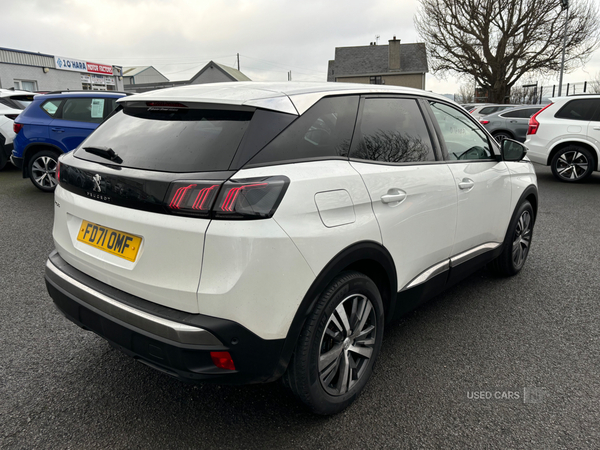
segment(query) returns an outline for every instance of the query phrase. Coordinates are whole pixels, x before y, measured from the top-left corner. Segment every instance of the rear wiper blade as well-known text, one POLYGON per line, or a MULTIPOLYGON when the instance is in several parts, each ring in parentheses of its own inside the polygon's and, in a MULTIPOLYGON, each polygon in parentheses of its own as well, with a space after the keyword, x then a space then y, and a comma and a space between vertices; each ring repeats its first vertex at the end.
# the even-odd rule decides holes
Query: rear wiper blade
POLYGON ((115 162, 119 164, 123 162, 121 158, 116 154, 113 149, 105 147, 84 147, 83 149, 87 152, 91 153, 96 155, 110 160, 115 162))

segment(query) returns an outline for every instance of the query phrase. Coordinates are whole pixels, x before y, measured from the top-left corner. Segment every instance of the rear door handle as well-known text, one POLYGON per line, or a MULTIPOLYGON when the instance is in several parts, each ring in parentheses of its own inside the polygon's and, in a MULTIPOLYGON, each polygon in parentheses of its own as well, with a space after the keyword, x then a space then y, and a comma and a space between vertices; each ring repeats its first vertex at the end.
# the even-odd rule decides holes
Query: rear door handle
POLYGON ((406 192, 395 188, 388 190, 387 194, 384 194, 381 198, 382 203, 387 204, 391 206, 396 206, 402 202, 407 196, 406 192))
POLYGON ((518 121, 516 120, 510 120, 510 123, 518 123, 518 121))
POLYGON ((60 133, 65 131, 64 129, 60 128, 51 128, 51 131, 60 133))
POLYGON ((593 127, 594 130, 600 130, 600 127, 593 127))
POLYGON ((463 178, 463 180, 457 184, 461 190, 469 190, 473 188, 475 183, 472 179, 467 178, 463 178))

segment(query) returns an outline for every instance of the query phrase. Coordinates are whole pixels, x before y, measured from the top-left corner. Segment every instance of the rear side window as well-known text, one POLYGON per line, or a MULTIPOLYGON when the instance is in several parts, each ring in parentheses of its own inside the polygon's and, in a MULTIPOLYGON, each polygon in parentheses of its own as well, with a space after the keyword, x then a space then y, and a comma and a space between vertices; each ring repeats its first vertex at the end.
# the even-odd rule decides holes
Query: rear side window
POLYGON ((388 163, 399 163, 435 161, 431 140, 421 111, 415 99, 397 98, 368 98, 364 102, 360 124, 355 135, 350 156, 353 158, 388 163))
POLYGON ((251 165, 266 164, 289 161, 322 159, 336 157, 347 157, 356 118, 359 100, 359 96, 345 96, 341 97, 331 97, 322 99, 297 119, 248 163, 251 165))
POLYGON ((104 149, 112 149, 122 161, 119 165, 132 168, 178 173, 228 170, 234 155, 253 115, 253 110, 236 111, 224 110, 130 107, 126 107, 106 120, 76 151, 75 157, 104 164, 117 164, 114 162, 85 151, 86 146, 104 149))
POLYGON ((510 111, 507 112, 502 114, 502 117, 507 118, 529 118, 534 114, 540 110, 542 108, 525 108, 527 109, 522 109, 510 111))
POLYGON ((104 117, 105 103, 109 100, 101 98, 70 98, 65 100, 62 111, 62 120, 68 120, 92 123, 100 123, 104 117))
POLYGON ((558 118, 574 120, 580 120, 591 121, 600 101, 599 99, 579 99, 577 100, 573 100, 564 105, 556 114, 555 117, 558 118))
POLYGON ((54 117, 62 101, 61 99, 51 99, 53 100, 48 100, 41 105, 41 107, 46 113, 52 117, 54 117))
POLYGON ((480 110, 479 114, 484 115, 492 114, 493 113, 498 111, 499 109, 499 107, 485 107, 480 110))

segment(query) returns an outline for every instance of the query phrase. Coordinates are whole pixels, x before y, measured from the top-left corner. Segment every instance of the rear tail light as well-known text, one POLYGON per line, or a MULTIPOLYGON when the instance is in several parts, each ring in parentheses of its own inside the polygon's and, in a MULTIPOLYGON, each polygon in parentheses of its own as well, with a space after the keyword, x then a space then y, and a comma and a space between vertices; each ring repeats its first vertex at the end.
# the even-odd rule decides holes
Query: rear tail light
POLYGON ((289 179, 285 177, 269 177, 230 181, 223 183, 218 183, 203 181, 180 181, 172 183, 169 189, 165 203, 169 211, 174 214, 221 219, 262 219, 272 217, 280 203, 289 184, 289 179))
POLYGON ((23 125, 15 122, 14 124, 13 122, 13 130, 15 134, 18 134, 20 132, 23 127, 23 125))
POLYGON ((6 117, 14 121, 18 116, 20 114, 5 114, 6 117))
POLYGON ((172 212, 185 215, 208 216, 210 212, 218 191, 220 187, 220 183, 206 182, 175 182, 171 184, 167 197, 166 207, 172 212))
POLYGON ((543 111, 552 105, 554 103, 551 103, 546 106, 533 115, 530 119, 528 125, 527 135, 532 135, 536 134, 539 128, 539 123, 536 118, 543 111))
POLYGON ((488 120, 480 120, 480 123, 484 125, 490 123, 490 121, 488 120))

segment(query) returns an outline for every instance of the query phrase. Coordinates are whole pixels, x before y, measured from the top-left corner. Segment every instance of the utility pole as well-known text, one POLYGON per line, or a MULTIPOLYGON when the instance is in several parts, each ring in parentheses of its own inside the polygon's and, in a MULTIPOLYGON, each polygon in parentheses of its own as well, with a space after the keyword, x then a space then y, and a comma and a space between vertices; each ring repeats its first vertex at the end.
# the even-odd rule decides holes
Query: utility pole
POLYGON ((239 57, 239 53, 237 53, 237 70, 240 71, 240 64, 239 57))
POLYGON ((569 0, 561 0, 561 4, 562 8, 566 11, 565 18, 565 25, 563 39, 562 59, 560 72, 558 92, 558 96, 561 97, 563 78, 564 66, 565 58, 565 54, 567 34, 568 16, 568 12, 569 0))

